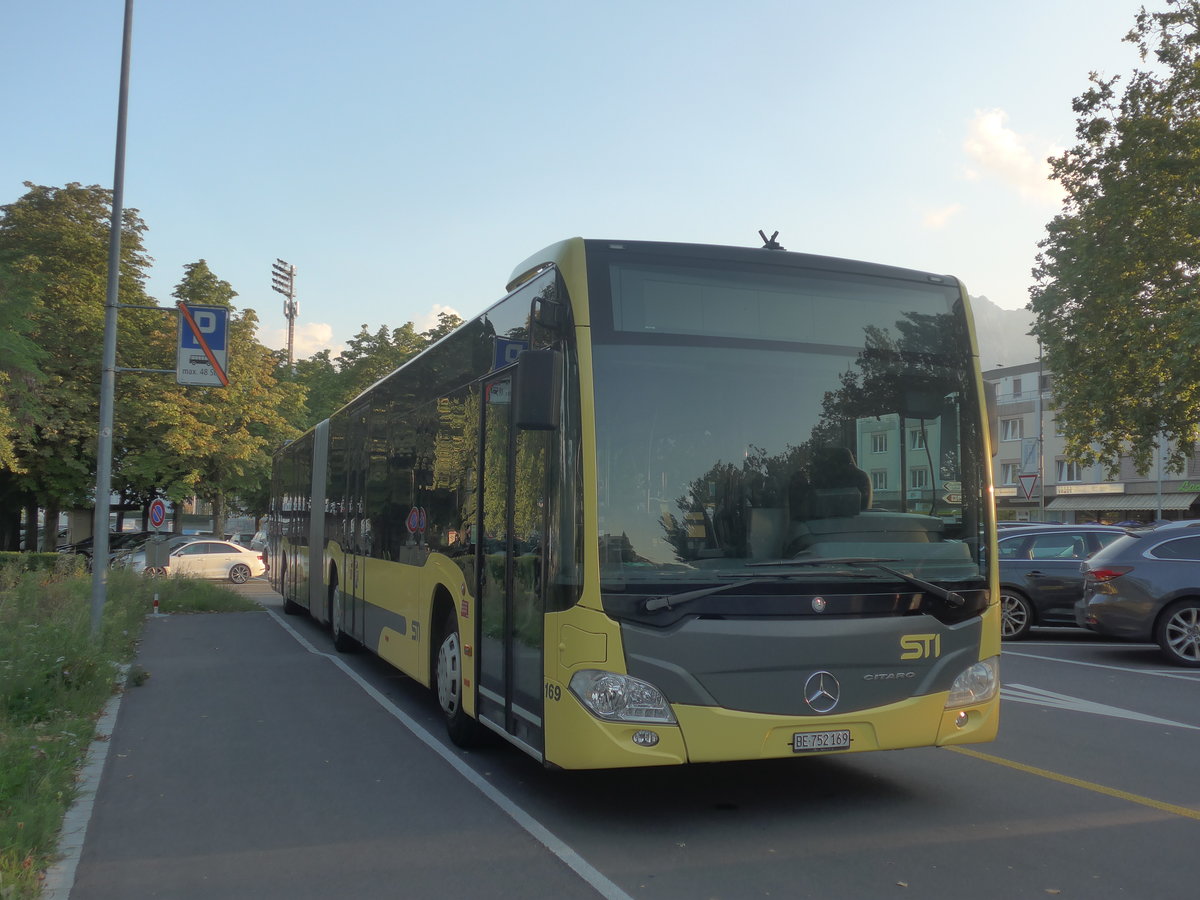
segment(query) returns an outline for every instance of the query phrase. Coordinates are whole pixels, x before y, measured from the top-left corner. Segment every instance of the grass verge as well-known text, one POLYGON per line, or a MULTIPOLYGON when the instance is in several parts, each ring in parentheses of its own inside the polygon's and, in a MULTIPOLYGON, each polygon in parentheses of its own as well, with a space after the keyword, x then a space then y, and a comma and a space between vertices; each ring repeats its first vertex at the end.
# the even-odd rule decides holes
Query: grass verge
POLYGON ((221 585, 181 578, 149 579, 113 570, 108 579, 101 635, 94 640, 91 634, 91 578, 80 572, 73 557, 64 557, 62 564, 50 570, 29 572, 7 567, 0 568, 0 900, 37 897, 44 871, 52 863, 62 819, 75 796, 75 777, 94 734, 96 720, 116 688, 120 665, 132 660, 144 621, 157 596, 161 613, 241 611, 259 609, 257 604, 221 585))

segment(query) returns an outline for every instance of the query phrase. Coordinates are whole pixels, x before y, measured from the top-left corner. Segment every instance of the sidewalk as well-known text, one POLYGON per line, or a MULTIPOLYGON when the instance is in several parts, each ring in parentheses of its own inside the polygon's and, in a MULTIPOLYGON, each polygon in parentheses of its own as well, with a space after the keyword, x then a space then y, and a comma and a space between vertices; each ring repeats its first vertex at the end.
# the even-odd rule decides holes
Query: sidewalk
POLYGON ((150 617, 136 664, 150 674, 144 685, 128 688, 120 705, 75 878, 69 900, 230 898, 423 897, 595 897, 594 892, 324 656, 307 650, 267 612, 150 617))

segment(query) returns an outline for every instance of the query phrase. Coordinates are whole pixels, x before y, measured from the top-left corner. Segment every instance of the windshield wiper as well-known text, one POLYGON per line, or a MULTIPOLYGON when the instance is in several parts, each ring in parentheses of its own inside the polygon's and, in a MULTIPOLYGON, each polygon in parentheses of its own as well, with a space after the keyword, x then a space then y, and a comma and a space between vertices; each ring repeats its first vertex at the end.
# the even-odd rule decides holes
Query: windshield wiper
POLYGON ((676 605, 685 603, 711 595, 761 582, 765 576, 756 577, 706 588, 658 596, 647 599, 642 607, 645 612, 650 612, 665 608, 669 609, 676 605))
MULTIPOLYGON (((762 563, 750 563, 749 566, 792 567, 813 567, 825 565, 867 566, 879 569, 921 590, 928 592, 955 607, 963 607, 967 601, 962 595, 885 565, 885 563, 901 561, 893 558, 853 557, 830 557, 801 560, 793 559, 762 563)), ((648 598, 643 605, 643 611, 650 612, 670 608, 712 595, 761 582, 765 576, 752 578, 706 588, 648 598)), ((778 573, 771 578, 787 579, 790 575, 778 573)))
POLYGON ((879 569, 943 600, 954 607, 963 607, 967 600, 961 595, 883 564, 901 561, 895 558, 851 557, 827 557, 829 558, 791 559, 765 563, 754 563, 750 565, 777 566, 811 566, 834 565, 867 566, 879 569))

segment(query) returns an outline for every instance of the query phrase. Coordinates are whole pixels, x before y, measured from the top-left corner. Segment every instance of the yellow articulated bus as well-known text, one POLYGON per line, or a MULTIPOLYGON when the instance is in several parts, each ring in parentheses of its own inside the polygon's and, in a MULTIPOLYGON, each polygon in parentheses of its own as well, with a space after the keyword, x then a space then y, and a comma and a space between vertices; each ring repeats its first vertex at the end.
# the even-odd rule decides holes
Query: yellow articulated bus
POLYGON ((553 245, 517 266, 504 298, 424 351, 279 452, 274 463, 270 541, 271 577, 289 613, 306 612, 328 627, 338 651, 364 647, 436 693, 452 739, 464 747, 491 730, 552 768, 579 769, 758 759, 983 742, 994 738, 998 724, 1000 631, 986 412, 967 293, 953 277, 775 249, 574 239, 553 245))

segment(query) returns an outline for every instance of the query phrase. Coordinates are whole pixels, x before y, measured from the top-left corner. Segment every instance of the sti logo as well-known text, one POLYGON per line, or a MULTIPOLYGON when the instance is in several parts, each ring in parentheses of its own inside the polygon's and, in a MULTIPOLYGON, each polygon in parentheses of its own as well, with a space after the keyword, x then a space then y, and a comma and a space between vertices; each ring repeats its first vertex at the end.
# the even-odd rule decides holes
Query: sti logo
POLYGON ((914 634, 912 635, 905 635, 900 638, 900 644, 903 651, 899 657, 903 660, 930 658, 940 657, 940 634, 914 634))

